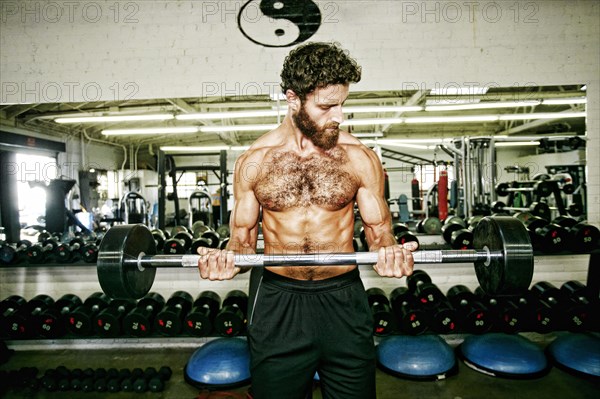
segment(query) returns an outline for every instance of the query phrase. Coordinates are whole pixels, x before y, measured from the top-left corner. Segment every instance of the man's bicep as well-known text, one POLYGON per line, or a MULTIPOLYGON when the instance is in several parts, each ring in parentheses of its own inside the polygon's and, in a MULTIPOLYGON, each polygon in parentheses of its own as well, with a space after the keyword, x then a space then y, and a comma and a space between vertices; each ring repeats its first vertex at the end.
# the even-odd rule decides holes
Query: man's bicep
MULTIPOLYGON (((234 250, 241 250, 240 247, 249 248, 255 248, 256 244, 260 209, 260 205, 254 193, 253 187, 254 185, 252 181, 243 178, 241 179, 236 179, 234 185, 234 205, 230 219, 230 226, 231 236, 228 248, 234 250)), ((238 164, 235 171, 239 173, 240 165, 238 164)))

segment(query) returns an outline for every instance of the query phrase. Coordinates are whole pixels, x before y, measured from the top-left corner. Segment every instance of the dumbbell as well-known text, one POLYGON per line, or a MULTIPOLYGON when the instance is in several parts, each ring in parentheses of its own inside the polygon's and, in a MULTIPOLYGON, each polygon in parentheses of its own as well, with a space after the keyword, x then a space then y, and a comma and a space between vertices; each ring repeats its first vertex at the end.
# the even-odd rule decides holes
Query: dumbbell
POLYGON ((575 304, 575 310, 568 313, 570 319, 571 329, 579 330, 595 330, 598 326, 598 312, 597 312, 599 301, 585 285, 578 281, 574 280, 570 280, 562 284, 560 289, 572 304, 575 304))
POLYGON ((58 242, 55 239, 51 238, 42 242, 42 244, 36 244, 26 249, 25 254, 26 258, 30 264, 37 264, 46 262, 50 257, 53 253, 55 248, 58 246, 58 242))
POLYGON ((79 238, 73 238, 68 244, 62 243, 57 246, 54 250, 54 256, 58 262, 67 262, 71 261, 75 259, 75 254, 81 254, 85 245, 84 241, 79 238))
POLYGON ((417 232, 427 234, 439 234, 441 231, 442 224, 438 217, 431 216, 422 220, 417 223, 417 232))
POLYGON ((384 291, 379 288, 374 287, 366 290, 366 293, 370 309, 373 316, 374 324, 373 326, 374 334, 378 336, 384 336, 389 334, 395 329, 394 317, 390 307, 389 301, 384 291))
POLYGON ((525 323, 518 305, 509 297, 498 297, 489 295, 484 292, 481 287, 477 287, 474 292, 480 301, 486 306, 489 311, 494 330, 506 333, 516 333, 522 331, 525 323))
POLYGON ((495 189, 497 196, 508 196, 512 192, 532 192, 535 196, 539 198, 543 197, 547 197, 553 193, 553 188, 552 184, 548 181, 543 180, 541 181, 515 181, 511 183, 503 182, 496 185, 495 189), (518 187, 511 187, 515 185, 518 187))
POLYGON ((579 222, 574 218, 563 216, 559 216, 553 220, 553 223, 560 225, 568 231, 569 235, 569 240, 568 242, 569 248, 575 252, 584 253, 589 252, 598 247, 598 241, 600 238, 600 231, 598 228, 583 221, 579 222))
POLYGON ((219 235, 219 236, 224 238, 224 239, 229 237, 230 233, 230 229, 228 224, 223 224, 218 227, 217 227, 216 231, 219 235))
POLYGON ((107 387, 107 391, 111 393, 115 393, 121 391, 122 387, 122 381, 131 376, 131 373, 129 369, 121 369, 115 374, 114 372, 112 373, 109 372, 108 374, 106 386, 107 387))
POLYGON ((538 323, 536 323, 536 331, 540 333, 546 333, 551 331, 562 330, 566 327, 564 310, 565 295, 554 285, 546 281, 540 281, 531 286, 530 292, 535 296, 538 301, 536 305, 536 310, 538 323))
POLYGON ((426 308, 432 308, 437 306, 444 298, 443 294, 432 282, 431 278, 424 270, 416 269, 406 280, 407 286, 412 294, 416 297, 420 304, 426 308))
POLYGON ((529 231, 531 240, 534 248, 544 252, 551 253, 563 250, 568 246, 568 234, 567 230, 557 224, 550 223, 545 219, 534 216, 525 221, 525 225, 529 231))
POLYGON ((184 319, 192 307, 193 297, 188 293, 184 291, 177 291, 171 295, 165 306, 156 316, 154 328, 160 333, 167 336, 174 336, 180 333, 182 330, 184 319))
POLYGON ((134 390, 134 382, 138 380, 139 378, 143 378, 144 373, 142 369, 140 368, 134 368, 129 374, 129 376, 125 378, 121 381, 121 390, 125 392, 133 392, 134 390))
POLYGON ((16 314, 19 310, 21 308, 27 304, 26 299, 21 296, 17 295, 12 295, 0 301, 0 337, 8 337, 11 330, 12 330, 12 326, 9 322, 12 316, 16 314))
MULTIPOLYGON (((163 247, 163 254, 185 254, 188 249, 186 238, 185 240, 183 234, 190 234, 186 232, 179 232, 177 236, 166 240, 163 247)), ((191 247, 191 239, 189 244, 191 247)))
POLYGON ((116 337, 122 335, 122 321, 125 315, 129 313, 136 305, 135 300, 125 299, 113 299, 108 306, 95 315, 94 320, 94 330, 96 334, 102 337, 116 337))
POLYGON ((163 251, 164 245, 167 239, 164 232, 159 229, 155 229, 151 231, 153 237, 156 243, 156 247, 157 253, 159 253, 163 251))
POLYGON ((27 240, 20 240, 14 246, 7 243, 3 243, 0 247, 0 263, 9 265, 16 263, 22 255, 26 252, 28 248, 32 246, 31 242, 27 240))
POLYGON ((442 292, 437 288, 442 297, 438 304, 434 308, 428 309, 428 313, 431 315, 429 320, 430 328, 433 332, 440 334, 450 334, 456 332, 460 328, 459 321, 456 310, 452 306, 442 292))
POLYGON ((49 239, 53 240, 57 242, 60 242, 60 236, 57 234, 53 234, 47 231, 43 231, 38 234, 37 240, 40 244, 49 239))
POLYGON ((228 293, 223 301, 222 307, 215 318, 215 331, 222 336, 233 336, 239 334, 243 329, 245 327, 247 310, 248 298, 247 294, 239 290, 233 290, 228 293))
POLYGON ((397 223, 392 226, 392 232, 398 244, 404 244, 410 242, 415 242, 419 244, 418 238, 410 232, 408 226, 401 223, 397 223))
POLYGON ((81 255, 84 262, 89 263, 96 263, 98 255, 98 247, 96 243, 89 243, 84 245, 81 251, 81 255))
POLYGON ((209 230, 210 228, 204 224, 204 222, 200 220, 194 222, 191 228, 191 233, 194 238, 199 238, 204 232, 209 230))
POLYGON ((460 324, 467 332, 477 334, 485 333, 491 329, 492 323, 488 310, 466 286, 462 285, 455 285, 450 288, 446 295, 449 301, 456 310, 460 320, 460 324))
POLYGON ((218 294, 212 291, 203 291, 198 295, 193 304, 191 311, 185 316, 184 329, 187 334, 197 336, 205 336, 209 335, 213 328, 214 319, 219 310, 221 303, 221 299, 218 294))
POLYGON ((66 317, 78 307, 82 305, 82 301, 77 295, 71 294, 65 294, 56 301, 53 306, 47 309, 33 319, 35 333, 45 338, 56 338, 64 336, 67 332, 66 323, 66 317))
POLYGON ((211 245, 211 241, 205 238, 201 237, 199 238, 195 238, 190 247, 190 253, 193 254, 197 254, 200 247, 212 248, 211 245))
POLYGON ((416 298, 407 287, 397 287, 390 293, 390 302, 393 310, 399 322, 399 330, 410 335, 418 335, 424 333, 428 328, 429 324, 429 320, 426 312, 416 298))
MULTIPOLYGON (((221 242, 219 246, 219 249, 223 250, 226 249, 230 239, 229 237, 225 237, 221 242)), ((356 243, 357 241, 356 237, 355 239, 354 237, 353 242, 356 243)), ((354 244, 355 248, 355 250, 358 250, 356 246, 356 244, 354 244)))
POLYGON ((164 390, 165 384, 172 376, 172 371, 170 367, 166 366, 162 366, 154 376, 150 377, 148 383, 148 387, 151 392, 161 392, 164 390))
POLYGON ((156 316, 166 304, 163 296, 155 292, 151 292, 139 300, 135 308, 130 311, 123 319, 123 330, 127 335, 139 337, 145 337, 151 334, 156 316))
POLYGON ((17 311, 5 318, 8 336, 15 339, 29 338, 35 336, 35 331, 32 324, 32 320, 40 314, 49 308, 54 304, 54 299, 47 295, 43 294, 39 294, 34 297, 25 304, 19 307, 17 311))
POLYGON ((529 212, 536 216, 538 216, 546 219, 550 219, 550 207, 546 203, 542 202, 534 202, 528 207, 511 207, 507 206, 504 202, 500 201, 496 201, 492 203, 492 211, 495 213, 502 213, 506 211, 529 212))
POLYGON ((83 304, 79 306, 68 315, 68 319, 67 326, 70 332, 79 336, 88 336, 94 331, 93 320, 97 314, 108 306, 111 299, 102 292, 95 292, 86 299, 83 304))
POLYGON ((442 235, 445 241, 451 245, 453 249, 469 249, 473 248, 473 235, 472 230, 465 228, 462 224, 456 223, 451 223, 442 225, 442 235))

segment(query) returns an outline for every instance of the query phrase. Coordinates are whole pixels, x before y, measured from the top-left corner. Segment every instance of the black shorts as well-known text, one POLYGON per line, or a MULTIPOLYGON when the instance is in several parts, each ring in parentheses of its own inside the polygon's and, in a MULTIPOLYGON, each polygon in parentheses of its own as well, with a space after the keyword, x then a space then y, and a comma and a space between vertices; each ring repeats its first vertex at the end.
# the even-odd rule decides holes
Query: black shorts
POLYGON ((319 281, 305 281, 286 278, 265 269, 250 303, 252 307, 248 324, 248 337, 251 354, 252 391, 256 399, 275 398, 304 399, 311 390, 313 377, 318 370, 323 398, 347 399, 351 398, 364 399, 375 398, 375 353, 373 337, 373 319, 358 269, 342 275, 319 281))

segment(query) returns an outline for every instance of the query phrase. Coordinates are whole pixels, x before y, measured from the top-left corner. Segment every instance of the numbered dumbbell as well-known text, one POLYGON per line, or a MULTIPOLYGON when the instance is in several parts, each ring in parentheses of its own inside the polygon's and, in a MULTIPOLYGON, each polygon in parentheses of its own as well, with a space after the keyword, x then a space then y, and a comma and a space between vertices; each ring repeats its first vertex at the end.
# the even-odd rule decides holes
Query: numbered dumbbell
POLYGON ((600 230, 596 227, 585 222, 581 222, 570 228, 569 232, 570 236, 571 247, 573 251, 581 253, 587 253, 597 248, 600 237, 600 230))
POLYGON ((436 307, 427 310, 431 315, 429 322, 431 331, 440 334, 450 334, 459 330, 459 322, 456 310, 452 306, 438 288, 439 293, 441 294, 443 299, 440 300, 436 307))
POLYGON ((102 292, 95 292, 88 297, 84 302, 68 315, 67 327, 70 331, 72 333, 79 336, 86 336, 91 335, 94 330, 93 322, 96 315, 110 304, 110 298, 102 292))
POLYGON ((54 299, 47 295, 41 294, 36 296, 20 307, 17 311, 5 318, 8 336, 15 339, 31 338, 36 335, 32 320, 49 308, 54 304, 54 299))
POLYGON ((46 240, 41 244, 35 244, 28 248, 25 252, 25 256, 28 262, 32 264, 37 264, 47 262, 50 258, 53 253, 55 248, 58 246, 58 242, 51 238, 46 240))
POLYGON ((158 314, 155 320, 155 329, 161 334, 168 336, 174 336, 180 333, 183 327, 185 317, 191 309, 193 300, 192 296, 188 293, 184 291, 175 291, 169 299, 163 309, 158 314))
POLYGON ((0 246, 0 263, 9 265, 17 263, 18 261, 23 255, 32 245, 31 241, 25 240, 21 240, 14 245, 15 246, 5 243, 0 246))
POLYGON ((560 289, 568 299, 569 303, 567 306, 568 310, 567 315, 571 330, 582 331, 597 328, 596 324, 598 320, 597 310, 599 301, 585 285, 578 281, 574 280, 570 280, 562 284, 560 289), (593 316, 596 309, 596 317, 593 316))
POLYGON ((127 335, 139 337, 146 337, 152 333, 152 327, 157 314, 161 311, 165 304, 164 297, 156 292, 151 292, 139 300, 135 308, 128 313, 123 319, 123 330, 127 335))
POLYGON ((0 337, 8 337, 12 328, 10 321, 12 316, 16 314, 27 302, 26 299, 18 295, 12 295, 0 301, 0 337))
POLYGON ((136 301, 129 299, 113 299, 108 306, 99 312, 94 318, 94 329, 96 334, 102 337, 115 337, 119 336, 123 333, 122 326, 123 317, 130 312, 136 305, 136 301))
POLYGON ((58 263, 59 262, 67 262, 72 261, 76 259, 76 255, 81 253, 85 245, 84 241, 79 238, 74 238, 67 244, 63 243, 58 245, 54 250, 54 255, 58 263))
POLYGON ((423 333, 428 329, 429 323, 427 313, 407 287, 398 287, 391 292, 390 297, 390 302, 393 310, 399 322, 399 331, 412 335, 418 335, 423 333))
POLYGON ((544 332, 566 329, 566 318, 564 313, 566 297, 556 286, 546 281, 541 281, 536 283, 531 287, 530 291, 539 301, 536 311, 543 315, 545 323, 537 326, 539 332, 544 332))
POLYGON ((382 336, 388 335, 395 329, 394 317, 390 307, 389 301, 384 291, 379 288, 373 287, 366 290, 368 301, 374 321, 373 329, 375 335, 382 336))
POLYGON ((84 245, 81 251, 81 255, 84 262, 89 263, 96 263, 98 256, 98 245, 95 243, 89 243, 85 245, 84 245))
MULTIPOLYGON (((163 249, 163 254, 185 254, 187 251, 186 241, 182 238, 178 238, 172 237, 174 238, 167 239, 164 244, 163 249)), ((190 244, 191 246, 191 241, 190 244)))
POLYGON ((486 294, 480 287, 477 287, 474 293, 482 303, 486 306, 490 313, 490 316, 494 330, 507 333, 516 333, 522 330, 525 322, 522 318, 522 313, 516 303, 510 298, 497 297, 486 294))
POLYGON ((446 296, 454 308, 455 308, 460 319, 460 325, 469 333, 481 334, 490 330, 492 326, 492 322, 487 309, 467 287, 463 285, 455 285, 449 289, 446 296))
POLYGON ((194 302, 191 311, 185 316, 184 329, 187 334, 197 336, 206 336, 210 334, 213 329, 214 320, 219 310, 221 303, 221 299, 218 294, 212 291, 203 291, 198 296, 194 302))
POLYGON ((66 323, 67 325, 66 319, 70 313, 74 311, 77 307, 82 305, 82 301, 77 295, 71 294, 65 294, 56 301, 53 306, 44 311, 33 320, 34 324, 34 328, 37 334, 45 338, 56 338, 64 336, 67 332, 66 323))
POLYGON ((409 289, 423 307, 428 308, 436 307, 444 298, 443 293, 432 282, 431 278, 424 270, 416 269, 411 276, 407 277, 406 282, 409 289))
POLYGON ((239 290, 233 290, 228 293, 223 301, 223 304, 221 309, 215 317, 215 331, 219 334, 225 336, 233 336, 239 334, 244 328, 246 323, 246 319, 248 300, 247 294, 239 290))
POLYGON ((555 253, 567 249, 569 240, 568 231, 559 225, 550 223, 535 230, 536 239, 535 241, 538 247, 542 252, 549 253, 555 253))

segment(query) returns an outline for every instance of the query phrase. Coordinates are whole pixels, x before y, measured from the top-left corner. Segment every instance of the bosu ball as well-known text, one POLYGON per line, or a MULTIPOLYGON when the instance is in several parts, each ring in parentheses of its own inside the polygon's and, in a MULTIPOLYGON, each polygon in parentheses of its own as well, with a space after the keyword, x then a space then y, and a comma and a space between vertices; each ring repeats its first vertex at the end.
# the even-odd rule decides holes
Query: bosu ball
POLYGON ((497 377, 523 379, 540 377, 548 372, 550 368, 547 358, 544 353, 543 349, 522 336, 499 333, 488 333, 490 334, 468 336, 457 349, 460 357, 467 366, 481 373, 497 377))
POLYGON ((443 339, 436 335, 407 336, 397 335, 382 339, 377 348, 377 358, 378 366, 384 371, 392 375, 413 380, 436 380, 443 379, 456 373, 457 369, 456 358, 452 349, 443 339))
POLYGON ((566 333, 558 337, 548 346, 547 353, 554 365, 569 372, 582 376, 600 377, 600 337, 591 334, 581 333, 566 333))
POLYGON ((199 348, 193 353, 185 367, 184 372, 185 381, 196 388, 203 389, 216 390, 234 388, 250 384, 250 355, 247 341, 240 338, 218 338, 205 344, 199 348))

